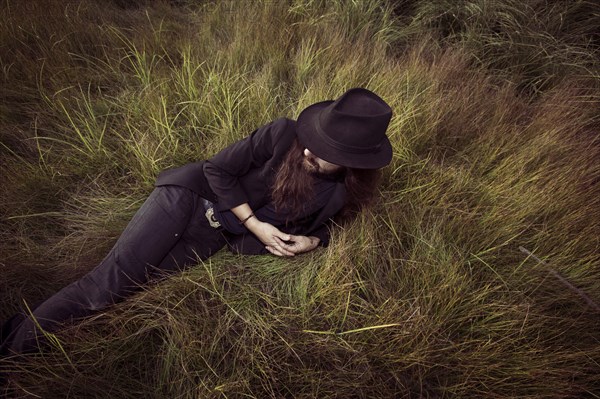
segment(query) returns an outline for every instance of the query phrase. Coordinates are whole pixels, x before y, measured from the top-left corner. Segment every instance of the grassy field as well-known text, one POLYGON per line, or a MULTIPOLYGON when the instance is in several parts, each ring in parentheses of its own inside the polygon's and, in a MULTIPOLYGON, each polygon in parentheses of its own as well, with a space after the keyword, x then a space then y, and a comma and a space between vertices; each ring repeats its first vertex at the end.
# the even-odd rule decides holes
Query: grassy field
POLYGON ((158 171, 206 157, 280 115, 295 118, 309 103, 337 97, 349 87, 364 86, 379 93, 395 110, 389 131, 395 157, 384 173, 380 201, 351 224, 336 230, 330 247, 291 259, 236 256, 224 251, 187 272, 152 284, 134 297, 57 334, 53 349, 24 361, 0 360, 0 370, 12 374, 2 393, 8 397, 77 398, 376 398, 403 397, 600 398, 600 40, 600 7, 593 1, 379 0, 81 1, 0 1, 0 320, 45 298, 96 266, 150 191, 158 171))

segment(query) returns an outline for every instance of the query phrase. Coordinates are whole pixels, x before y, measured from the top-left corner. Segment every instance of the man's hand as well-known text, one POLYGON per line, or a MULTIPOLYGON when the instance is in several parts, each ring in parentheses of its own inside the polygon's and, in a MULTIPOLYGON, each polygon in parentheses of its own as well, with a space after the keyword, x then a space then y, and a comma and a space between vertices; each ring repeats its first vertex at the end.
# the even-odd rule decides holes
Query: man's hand
MULTIPOLYGON (((320 239, 316 237, 312 236, 308 237, 306 236, 294 235, 290 235, 290 239, 285 243, 285 249, 290 252, 294 254, 298 254, 306 252, 313 250, 319 245, 320 239)), ((275 248, 270 246, 266 246, 266 249, 273 254, 279 256, 284 256, 279 250, 275 248)))
POLYGON ((315 249, 319 245, 320 239, 316 237, 298 236, 285 233, 269 223, 263 222, 253 215, 252 211, 248 204, 245 203, 231 209, 231 210, 245 226, 251 232, 264 244, 266 249, 273 254, 279 256, 292 256, 315 249))
POLYGON ((246 227, 264 244, 267 250, 276 255, 281 256, 294 256, 296 252, 293 251, 293 245, 288 244, 294 236, 282 232, 274 226, 268 223, 259 221, 255 218, 251 218, 246 224, 246 227))

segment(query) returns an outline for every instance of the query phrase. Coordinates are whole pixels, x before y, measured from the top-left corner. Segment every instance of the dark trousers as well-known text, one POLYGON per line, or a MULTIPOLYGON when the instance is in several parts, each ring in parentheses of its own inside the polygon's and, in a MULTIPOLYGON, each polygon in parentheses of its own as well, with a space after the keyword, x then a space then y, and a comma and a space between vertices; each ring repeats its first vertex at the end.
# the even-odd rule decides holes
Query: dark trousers
POLYGON ((35 321, 28 315, 15 318, 8 324, 3 327, 3 334, 8 336, 0 349, 5 353, 24 353, 38 350, 38 345, 43 341, 43 337, 36 323, 45 331, 53 332, 64 322, 87 316, 126 297, 155 275, 179 271, 209 257, 225 245, 226 239, 221 228, 216 229, 210 226, 204 214, 205 212, 201 197, 188 189, 176 186, 164 186, 156 188, 137 212, 111 250, 101 263, 89 273, 61 290, 34 309, 32 313, 35 321))

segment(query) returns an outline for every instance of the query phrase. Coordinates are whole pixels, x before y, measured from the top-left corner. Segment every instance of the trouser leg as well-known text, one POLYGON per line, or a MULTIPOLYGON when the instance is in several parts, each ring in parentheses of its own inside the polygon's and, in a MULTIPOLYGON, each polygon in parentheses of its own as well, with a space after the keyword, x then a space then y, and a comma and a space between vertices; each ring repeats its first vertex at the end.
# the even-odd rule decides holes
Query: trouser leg
MULTIPOLYGON (((227 233, 223 233, 223 229, 216 229, 210 226, 205 215, 205 210, 201 202, 196 208, 196 210, 181 238, 163 259, 158 266, 158 269, 161 273, 178 271, 191 265, 195 265, 200 261, 207 259, 223 247, 227 241, 227 233)), ((196 198, 201 201, 200 197, 196 198)))
POLYGON ((84 317, 125 297, 163 268, 167 272, 175 271, 194 263, 196 253, 205 258, 224 246, 224 239, 218 230, 211 229, 206 220, 199 217, 203 212, 201 201, 197 195, 186 189, 172 186, 156 188, 130 222, 105 259, 93 270, 77 281, 64 288, 44 302, 33 311, 34 320, 30 317, 26 318, 11 335, 6 346, 12 351, 20 353, 37 350, 40 333, 36 321, 44 331, 54 331, 58 324, 76 318, 84 317), (200 238, 197 234, 205 235, 200 238))

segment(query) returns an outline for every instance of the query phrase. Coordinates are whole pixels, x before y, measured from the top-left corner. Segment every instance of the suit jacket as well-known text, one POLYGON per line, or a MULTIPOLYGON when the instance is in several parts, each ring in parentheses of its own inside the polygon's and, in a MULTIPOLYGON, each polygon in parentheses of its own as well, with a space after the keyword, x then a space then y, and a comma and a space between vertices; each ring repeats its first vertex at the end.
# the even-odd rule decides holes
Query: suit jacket
MULTIPOLYGON (((280 118, 255 130, 251 135, 229 146, 207 160, 188 164, 181 167, 164 171, 158 177, 156 186, 169 185, 183 186, 214 203, 218 210, 227 210, 247 202, 252 209, 257 209, 267 204, 270 199, 270 191, 277 169, 296 137, 296 121, 284 118, 280 118)), ((323 246, 328 245, 330 220, 345 204, 346 192, 343 182, 339 182, 326 205, 321 209, 315 217, 303 223, 291 224, 280 229, 291 234, 310 235, 319 237, 323 246)), ((261 242, 253 234, 244 234, 231 237, 228 244, 232 251, 244 254, 264 254, 268 253, 261 242)))

